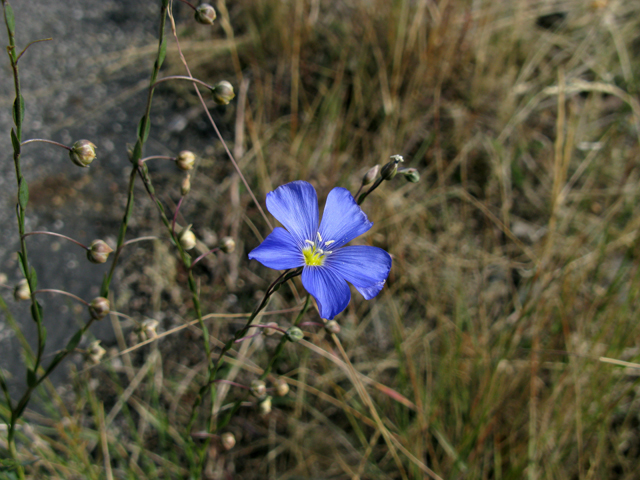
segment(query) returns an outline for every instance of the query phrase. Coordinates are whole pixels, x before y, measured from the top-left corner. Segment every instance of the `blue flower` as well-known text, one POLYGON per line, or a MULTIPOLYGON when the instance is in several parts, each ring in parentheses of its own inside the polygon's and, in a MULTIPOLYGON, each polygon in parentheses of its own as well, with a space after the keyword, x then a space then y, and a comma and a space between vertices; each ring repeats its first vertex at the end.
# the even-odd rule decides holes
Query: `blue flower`
POLYGON ((260 245, 249 253, 249 259, 256 259, 266 267, 281 270, 303 267, 301 279, 304 287, 316 300, 322 318, 332 319, 346 308, 351 297, 348 281, 368 300, 376 296, 383 287, 391 267, 391 256, 380 248, 369 246, 343 246, 350 241, 368 231, 373 224, 357 204, 349 191, 343 188, 334 188, 328 195, 322 220, 318 227, 319 219, 317 195, 312 185, 304 181, 295 181, 284 185, 267 194, 266 204, 269 211, 286 229, 277 226, 260 245))

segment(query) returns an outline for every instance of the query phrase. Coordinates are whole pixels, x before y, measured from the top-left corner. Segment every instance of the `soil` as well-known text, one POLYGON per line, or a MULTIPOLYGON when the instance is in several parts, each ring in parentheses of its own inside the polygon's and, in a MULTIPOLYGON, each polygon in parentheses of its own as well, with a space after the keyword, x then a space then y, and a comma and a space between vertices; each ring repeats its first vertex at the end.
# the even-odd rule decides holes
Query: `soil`
MULTIPOLYGON (((53 40, 32 45, 20 60, 20 75, 26 111, 23 139, 36 138, 50 139, 68 145, 84 137, 96 144, 98 156, 90 168, 79 168, 72 163, 64 149, 39 142, 23 147, 22 168, 30 190, 26 231, 45 230, 70 236, 86 245, 99 237, 114 247, 124 209, 130 164, 126 146, 135 142, 137 122, 144 111, 146 91, 157 45, 157 23, 160 1, 100 0, 69 0, 62 2, 43 0, 10 0, 15 14, 17 43, 21 47, 34 40, 48 38, 53 40)), ((16 303, 12 295, 12 286, 22 278, 17 262, 19 242, 15 210, 17 188, 9 133, 12 126, 11 106, 15 95, 9 61, 4 61, 0 66, 0 148, 4 159, 0 165, 0 271, 8 278, 2 296, 30 342, 35 344, 35 327, 29 312, 29 302, 16 303)), ((38 273, 38 288, 62 289, 89 301, 98 295, 103 276, 110 264, 96 265, 88 263, 83 249, 62 239, 41 235, 27 238, 31 263, 38 273)), ((203 135, 186 134, 190 123, 197 121, 168 88, 158 90, 153 106, 152 125, 151 133, 145 155, 174 155, 189 143, 189 148, 196 151, 207 143, 203 135)), ((64 346, 76 328, 88 319, 86 307, 67 297, 42 293, 39 298, 45 309, 45 325, 48 331, 47 358, 64 346)), ((19 390, 25 374, 19 344, 2 313, 0 317, 0 368, 7 370, 12 378, 12 388, 19 390)), ((157 216, 143 205, 136 208, 127 236, 157 234, 157 216)), ((92 337, 113 343, 113 330, 108 319, 91 327, 91 333, 81 346, 88 344, 92 337)), ((161 174, 172 169, 173 165, 154 164, 150 170, 161 174)), ((60 368, 54 377, 54 383, 63 381, 65 368, 60 368)), ((176 18, 187 17, 186 9, 175 6, 176 18)), ((0 44, 8 45, 4 24, 0 32, 0 44)), ((120 272, 113 283, 116 289, 126 273, 120 272)), ((134 266, 137 249, 128 254, 134 266)), ((136 191, 138 198, 146 196, 139 186, 136 191)))

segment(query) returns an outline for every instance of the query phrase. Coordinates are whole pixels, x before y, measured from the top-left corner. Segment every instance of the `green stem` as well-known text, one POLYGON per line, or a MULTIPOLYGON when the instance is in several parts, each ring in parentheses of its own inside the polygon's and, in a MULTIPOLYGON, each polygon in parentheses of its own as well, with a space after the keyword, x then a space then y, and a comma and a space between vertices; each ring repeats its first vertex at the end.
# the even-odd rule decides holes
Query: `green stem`
MULTIPOLYGON (((288 340, 285 335, 280 340, 280 341, 276 349, 263 373, 260 375, 260 379, 263 380, 270 374, 277 361, 281 355, 288 340)), ((295 326, 299 325, 310 304, 310 295, 307 295, 304 305, 301 311, 300 311, 293 324, 295 326)))
MULTIPOLYGON (((269 363, 259 378, 262 380, 266 379, 273 369, 282 353, 288 341, 286 337, 283 336, 270 359, 269 363)), ((219 431, 224 428, 230 421, 241 405, 243 399, 238 399, 224 417, 218 422, 216 429, 219 431)), ((310 296, 307 294, 304 305, 301 311, 300 311, 293 324, 295 326, 299 325, 310 303, 310 296)))
POLYGON ((184 80, 188 81, 192 83, 196 83, 206 87, 211 90, 215 88, 206 83, 193 77, 175 75, 177 76, 172 76, 164 77, 154 83, 153 88, 159 84, 167 81, 176 80, 184 80))

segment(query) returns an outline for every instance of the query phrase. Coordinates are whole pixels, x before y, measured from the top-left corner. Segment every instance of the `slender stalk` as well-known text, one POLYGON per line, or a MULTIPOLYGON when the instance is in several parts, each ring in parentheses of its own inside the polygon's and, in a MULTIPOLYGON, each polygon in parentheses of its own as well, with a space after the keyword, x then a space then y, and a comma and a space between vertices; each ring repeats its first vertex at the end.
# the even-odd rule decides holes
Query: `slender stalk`
POLYGON ((168 81, 177 80, 186 80, 195 83, 199 84, 206 87, 211 90, 215 88, 202 81, 192 77, 186 76, 174 75, 176 76, 172 76, 164 77, 153 84, 153 88, 154 87, 161 83, 168 81))
POLYGON ((158 155, 156 156, 152 156, 146 157, 142 159, 138 162, 143 163, 144 163, 150 160, 158 159, 169 160, 175 161, 175 157, 165 156, 158 155))
MULTIPOLYGON (((37 334, 37 350, 34 368, 31 372, 36 372, 40 363, 44 349, 44 334, 42 322, 42 310, 36 299, 35 293, 36 287, 36 279, 35 272, 29 264, 25 236, 25 222, 26 208, 28 201, 28 190, 26 182, 22 175, 20 159, 21 149, 22 128, 24 113, 24 101, 21 91, 18 64, 19 56, 16 51, 15 34, 15 23, 12 10, 7 0, 2 0, 3 12, 9 43, 7 49, 13 74, 15 97, 13 109, 15 132, 12 128, 11 137, 15 172, 18 189, 17 219, 20 238, 20 263, 31 292, 31 314, 36 324, 37 334)), ((16 424, 22 412, 19 407, 11 410, 11 416, 7 438, 10 456, 16 463, 18 462, 15 441, 16 424)), ((24 468, 18 464, 17 469, 18 479, 23 480, 25 476, 24 468)), ((24 396, 25 404, 29 401, 32 389, 28 389, 24 396)))
POLYGON ((109 271, 105 276, 101 289, 101 296, 108 299, 110 284, 123 247, 125 244, 125 236, 128 224, 132 214, 134 198, 134 190, 136 175, 136 168, 132 168, 129 179, 127 199, 127 203, 120 227, 117 243, 109 271))
POLYGON ((61 143, 45 139, 30 139, 21 143, 21 147, 28 144, 37 142, 40 143, 45 143, 54 145, 65 149, 71 152, 72 148, 65 145, 61 143))
POLYGON ((74 299, 81 303, 82 303, 87 306, 89 305, 89 302, 88 302, 77 296, 68 292, 56 289, 39 289, 34 292, 35 294, 40 293, 54 293, 64 295, 74 299))
MULTIPOLYGON (((270 359, 268 365, 260 376, 260 380, 266 379, 273 369, 280 357, 288 340, 283 336, 270 359)), ((233 417, 241 405, 242 399, 238 399, 224 417, 218 422, 216 430, 219 431, 225 427, 233 417)), ((309 306, 310 302, 310 296, 307 295, 305 302, 294 322, 293 325, 296 326, 300 325, 301 320, 309 306)))
POLYGON ((89 247, 86 246, 70 237, 60 234, 54 232, 44 231, 32 231, 34 232, 29 232, 24 234, 24 237, 26 237, 34 235, 46 235, 53 236, 65 239, 81 247, 86 250, 89 250, 89 247))

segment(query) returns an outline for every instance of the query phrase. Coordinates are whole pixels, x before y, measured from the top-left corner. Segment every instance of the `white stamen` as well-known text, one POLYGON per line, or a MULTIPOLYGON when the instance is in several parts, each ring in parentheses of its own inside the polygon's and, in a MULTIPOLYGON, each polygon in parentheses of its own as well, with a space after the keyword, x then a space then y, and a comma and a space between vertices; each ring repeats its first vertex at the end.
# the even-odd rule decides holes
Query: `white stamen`
POLYGON ((323 241, 321 236, 319 232, 317 232, 317 236, 320 242, 321 242, 323 241))
POLYGON ((335 240, 331 240, 326 242, 325 243, 326 246, 330 245, 335 242, 335 240))
POLYGON ((310 240, 306 239, 305 242, 308 243, 313 246, 314 244, 315 243, 310 240))

